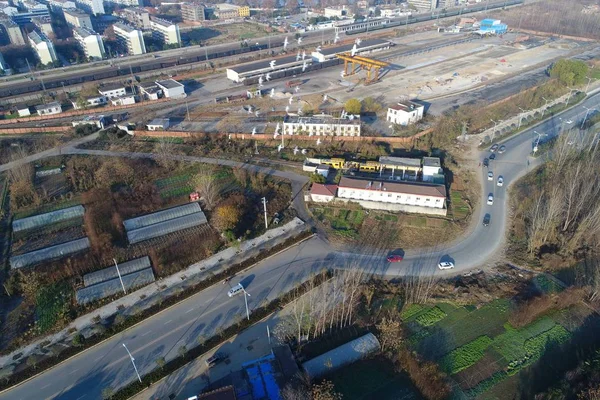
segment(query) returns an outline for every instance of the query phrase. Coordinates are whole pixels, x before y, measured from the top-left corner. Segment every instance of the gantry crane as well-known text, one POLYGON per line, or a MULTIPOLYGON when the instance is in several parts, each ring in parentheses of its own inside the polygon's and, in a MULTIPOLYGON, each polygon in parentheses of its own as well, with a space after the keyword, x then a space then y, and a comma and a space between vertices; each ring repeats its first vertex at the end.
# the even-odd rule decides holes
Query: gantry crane
POLYGON ((342 53, 340 54, 336 54, 336 57, 344 61, 344 75, 346 76, 351 75, 355 73, 355 69, 354 64, 359 65, 361 69, 367 70, 367 77, 366 84, 371 83, 379 79, 379 70, 389 66, 388 62, 381 61, 365 57, 355 55, 353 56, 349 53, 342 53), (370 75, 372 70, 374 70, 374 76, 370 75), (348 66, 350 63, 350 71, 348 71, 348 66))

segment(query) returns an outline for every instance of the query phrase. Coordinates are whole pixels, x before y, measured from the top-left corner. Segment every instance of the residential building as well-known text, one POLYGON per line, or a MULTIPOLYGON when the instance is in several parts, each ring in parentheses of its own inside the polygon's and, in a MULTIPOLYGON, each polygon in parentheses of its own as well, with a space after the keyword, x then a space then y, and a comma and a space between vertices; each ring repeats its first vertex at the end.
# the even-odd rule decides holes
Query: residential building
POLYGON ((15 106, 18 113, 19 117, 26 117, 31 115, 31 111, 29 106, 25 104, 15 106))
POLYGON ((72 28, 84 28, 89 30, 93 30, 93 26, 91 20, 90 15, 77 10, 64 10, 64 15, 66 23, 72 28))
POLYGON ((100 35, 93 31, 89 29, 83 28, 74 28, 73 30, 74 38, 78 43, 80 47, 84 52, 86 57, 98 60, 104 58, 106 54, 103 41, 100 35))
POLYGON ((95 32, 96 32, 102 35, 108 28, 121 21, 119 18, 113 15, 101 15, 95 16, 92 20, 92 24, 95 32))
POLYGON ((151 131, 162 130, 166 130, 170 126, 170 122, 168 118, 164 119, 156 119, 152 120, 148 125, 147 123, 147 129, 151 131))
POLYGON ((9 65, 5 62, 4 58, 0 52, 0 73, 7 75, 11 75, 13 71, 12 70, 9 65))
POLYGON ((105 14, 104 3, 103 5, 103 0, 75 0, 77 4, 78 8, 82 9, 88 13, 95 15, 100 15, 105 14))
POLYGON ((98 90, 100 94, 110 99, 116 98, 122 96, 126 95, 126 89, 124 85, 119 83, 114 83, 110 84, 106 84, 101 87, 98 90))
POLYGON ((422 119, 424 114, 424 105, 410 101, 403 101, 405 102, 400 102, 388 108, 386 120, 391 123, 400 125, 405 126, 416 123, 422 119))
POLYGON ((4 36, 7 40, 6 41, 13 45, 18 46, 23 46, 26 42, 21 29, 19 25, 14 22, 10 19, 7 18, 0 20, 0 36, 4 36))
POLYGON ((153 37, 158 40, 162 41, 165 45, 176 45, 181 46, 181 37, 179 27, 178 25, 166 20, 156 17, 152 17, 150 23, 153 37))
POLYGON ((146 53, 146 49, 145 44, 143 38, 142 32, 128 25, 121 23, 117 23, 113 25, 115 34, 120 45, 125 52, 126 50, 129 55, 138 55, 146 53))
POLYGON ((144 30, 148 30, 151 28, 150 15, 146 9, 138 7, 131 7, 125 9, 121 12, 121 16, 135 26, 139 28, 144 30))
POLYGON ((451 8, 456 6, 457 4, 457 0, 438 0, 438 8, 451 8))
POLYGON ((334 201, 337 193, 338 187, 337 185, 323 184, 313 183, 310 192, 310 197, 313 202, 321 202, 321 203, 334 201))
POLYGON ((220 19, 226 20, 227 19, 235 19, 239 17, 239 10, 240 6, 235 5, 226 3, 221 3, 216 5, 214 13, 220 19))
POLYGON ((51 22, 51 18, 49 17, 32 17, 31 21, 38 29, 39 30, 47 36, 52 37, 53 37, 54 33, 51 22))
POLYGON ((238 16, 243 18, 245 17, 249 17, 250 15, 250 7, 248 6, 240 6, 238 9, 238 16))
POLYGON ((102 106, 107 104, 107 97, 103 95, 96 95, 90 96, 85 98, 81 100, 72 100, 71 102, 75 110, 84 108, 102 106))
POLYGON ((380 16, 386 18, 396 17, 401 15, 405 15, 406 10, 400 7, 393 5, 385 5, 379 7, 380 12, 380 16))
POLYGON ((122 96, 121 96, 111 99, 111 104, 114 106, 118 106, 136 104, 135 97, 133 94, 127 94, 122 96))
POLYGON ((62 107, 60 103, 56 102, 52 102, 47 104, 41 105, 35 107, 37 114, 41 116, 45 115, 49 115, 58 114, 62 112, 62 107))
POLYGON ((158 100, 162 95, 162 91, 155 82, 144 82, 146 83, 141 83, 138 85, 140 89, 141 94, 143 95, 145 99, 150 100, 158 100))
POLYGON ((310 117, 290 116, 286 116, 283 123, 283 134, 293 135, 326 136, 360 136, 361 126, 360 117, 351 115, 344 118, 337 118, 330 115, 321 114, 310 117))
POLYGON ((157 81, 155 82, 158 87, 162 92, 166 98, 179 98, 186 97, 184 85, 180 83, 173 79, 166 79, 168 80, 157 81))
POLYGON ((446 215, 446 190, 445 185, 441 185, 387 181, 382 181, 345 176, 338 183, 337 199, 356 202, 365 208, 375 209, 446 215))
POLYGON ((49 64, 58 61, 58 59, 54 47, 52 43, 43 33, 37 31, 33 31, 28 34, 29 43, 34 50, 38 59, 42 65, 49 64))
POLYGON ((186 3, 181 5, 181 9, 182 19, 185 21, 205 21, 205 9, 204 5, 197 3, 186 3))
POLYGON ((83 118, 78 120, 72 121, 72 126, 75 127, 83 125, 93 125, 100 129, 104 129, 113 123, 111 116, 98 115, 100 116, 86 116, 83 118))
POLYGON ((409 5, 410 5, 417 9, 417 11, 421 12, 430 11, 437 8, 438 6, 438 0, 408 0, 409 5))
POLYGON ((325 7, 323 10, 323 15, 328 18, 332 18, 336 17, 340 18, 347 15, 347 11, 345 5, 341 5, 343 6, 339 6, 325 7))
POLYGON ((356 3, 357 8, 365 10, 369 7, 369 1, 365 0, 358 0, 356 3))
POLYGON ((445 179, 441 165, 440 158, 436 157, 423 157, 423 182, 437 182, 444 183, 445 179))
POLYGON ((67 9, 75 9, 77 4, 73 1, 69 0, 48 0, 47 2, 52 12, 57 13, 62 15, 63 11, 67 9))
POLYGON ((15 24, 22 26, 31 23, 31 19, 35 17, 49 17, 50 15, 49 9, 47 5, 43 4, 31 0, 19 2, 19 5, 23 11, 19 11, 16 7, 8 7, 3 10, 4 14, 10 17, 15 24))
POLYGON ((117 4, 129 7, 138 7, 143 5, 143 1, 137 0, 108 0, 109 3, 117 4))

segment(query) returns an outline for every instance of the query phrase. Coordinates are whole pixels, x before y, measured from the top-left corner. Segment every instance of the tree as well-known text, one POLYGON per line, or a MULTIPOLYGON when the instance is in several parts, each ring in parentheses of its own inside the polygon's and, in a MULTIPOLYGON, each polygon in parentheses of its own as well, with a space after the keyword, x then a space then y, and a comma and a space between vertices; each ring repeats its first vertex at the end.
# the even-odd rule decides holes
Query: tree
POLYGON ((318 183, 322 184, 326 182, 326 178, 322 175, 318 173, 315 172, 310 175, 310 182, 314 183, 318 183))
POLYGON ((312 388, 312 394, 313 400, 342 400, 343 396, 339 393, 335 391, 334 384, 330 381, 325 380, 318 384, 314 384, 312 388))
POLYGON ((210 167, 203 169, 195 175, 192 181, 196 190, 202 198, 207 209, 210 210, 215 206, 220 199, 221 193, 223 188, 221 182, 215 178, 216 170, 217 169, 210 167))
POLYGON ((349 114, 360 114, 361 112, 362 106, 361 102, 357 99, 353 98, 354 99, 350 99, 345 103, 344 107, 345 111, 349 114))
POLYGON ((103 400, 111 400, 115 393, 113 388, 111 387, 107 387, 102 390, 101 395, 103 400))
POLYGON ((212 222, 213 226, 219 231, 234 230, 238 224, 242 216, 242 210, 239 208, 231 204, 225 204, 218 207, 215 212, 215 217, 212 222))
POLYGON ((175 164, 175 160, 172 159, 172 154, 173 156, 175 146, 175 142, 174 138, 168 137, 161 137, 156 144, 154 151, 155 153, 155 158, 158 163, 166 169, 171 170, 175 164))
POLYGON ((376 113, 382 110, 383 106, 380 102, 371 97, 368 97, 362 100, 362 111, 365 112, 372 112, 376 113))
POLYGON ((135 171, 127 162, 120 158, 116 158, 111 160, 104 162, 94 175, 96 179, 96 185, 103 187, 109 187, 117 183, 131 184, 135 178, 135 171))
POLYGON ((19 274, 20 290, 25 300, 32 304, 34 304, 38 293, 41 287, 42 281, 42 277, 40 273, 35 271, 31 271, 27 273, 25 273, 19 270, 19 274))
POLYGON ((72 340, 72 344, 76 347, 79 347, 83 345, 85 340, 85 338, 81 333, 77 333, 73 338, 72 340))
POLYGON ((376 326, 378 331, 378 335, 381 345, 382 351, 389 350, 393 351, 397 351, 400 347, 402 343, 402 333, 400 321, 396 319, 392 318, 388 318, 384 317, 376 326))
POLYGON ((160 369, 163 369, 166 364, 166 361, 164 357, 159 357, 159 358, 155 360, 155 361, 157 365, 160 369))
POLYGON ((588 72, 588 66, 583 60, 561 59, 554 63, 550 70, 550 76, 559 80, 564 85, 569 86, 578 85, 584 83, 588 72))

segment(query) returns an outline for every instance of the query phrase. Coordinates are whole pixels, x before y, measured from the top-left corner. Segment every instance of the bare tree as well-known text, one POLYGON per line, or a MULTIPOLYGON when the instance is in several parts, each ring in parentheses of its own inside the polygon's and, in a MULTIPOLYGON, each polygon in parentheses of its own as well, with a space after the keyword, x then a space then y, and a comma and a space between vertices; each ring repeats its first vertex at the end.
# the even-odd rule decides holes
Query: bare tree
POLYGON ((175 166, 176 161, 172 159, 174 153, 175 147, 175 138, 169 137, 160 137, 156 144, 154 149, 155 157, 156 161, 162 166, 166 169, 171 169, 175 166))
POLYGON ((212 167, 205 167, 193 177, 193 183, 196 189, 202 198, 207 209, 210 210, 217 204, 221 197, 223 186, 215 176, 216 172, 216 169, 212 167))

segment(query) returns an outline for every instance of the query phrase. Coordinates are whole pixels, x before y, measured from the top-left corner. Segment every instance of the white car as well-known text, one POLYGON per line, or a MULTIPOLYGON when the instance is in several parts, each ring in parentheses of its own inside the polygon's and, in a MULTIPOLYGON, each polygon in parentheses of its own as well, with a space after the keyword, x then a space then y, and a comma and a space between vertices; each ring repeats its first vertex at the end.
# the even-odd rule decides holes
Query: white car
POLYGON ((489 194, 487 200, 487 205, 493 205, 493 194, 489 194))
POLYGON ((234 286, 228 291, 227 295, 230 297, 232 297, 244 291, 244 288, 241 283, 238 283, 238 284, 234 286))
POLYGON ((503 177, 501 176, 499 176, 497 180, 497 186, 502 187, 503 185, 503 177))
POLYGON ((572 124, 573 122, 573 121, 569 119, 570 120, 564 121, 568 124, 572 124))
POLYGON ((441 270, 452 269, 454 268, 454 264, 453 262, 445 261, 444 262, 440 262, 438 265, 438 268, 441 270))
POLYGON ((489 181, 493 181, 493 179, 494 175, 492 171, 489 171, 487 175, 488 182, 489 181))

